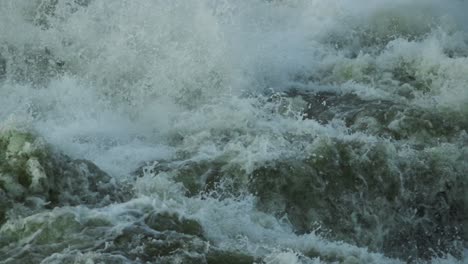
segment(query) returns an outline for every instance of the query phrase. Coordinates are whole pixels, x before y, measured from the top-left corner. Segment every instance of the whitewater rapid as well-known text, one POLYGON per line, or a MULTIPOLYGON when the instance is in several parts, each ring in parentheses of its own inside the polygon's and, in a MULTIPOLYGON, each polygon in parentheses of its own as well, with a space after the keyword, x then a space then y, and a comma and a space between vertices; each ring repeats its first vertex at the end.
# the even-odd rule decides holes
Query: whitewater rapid
MULTIPOLYGON (((0 263, 229 263, 349 263, 466 263, 468 231, 468 31, 467 1, 273 0, 139 0, 1 0, 0 5, 0 135, 0 175, 0 194, 14 202, 0 213, 0 263), (116 187, 88 191, 103 203, 84 199, 87 194, 68 190, 63 201, 52 201, 51 194, 14 195, 8 179, 16 170, 8 155, 29 155, 27 165, 50 154, 10 154, 16 131, 33 134, 35 139, 22 139, 21 143, 42 150, 44 144, 72 160, 89 160, 110 176, 104 182, 116 187), (197 232, 179 227, 186 219, 196 222, 197 232), (152 222, 167 217, 173 223, 165 230, 152 222), (166 252, 165 241, 174 247, 166 252)), ((69 161, 63 170, 73 179, 79 165, 69 161)), ((48 178, 49 164, 64 164, 59 158, 44 166, 48 178)), ((63 178, 55 170, 53 177, 63 178)))

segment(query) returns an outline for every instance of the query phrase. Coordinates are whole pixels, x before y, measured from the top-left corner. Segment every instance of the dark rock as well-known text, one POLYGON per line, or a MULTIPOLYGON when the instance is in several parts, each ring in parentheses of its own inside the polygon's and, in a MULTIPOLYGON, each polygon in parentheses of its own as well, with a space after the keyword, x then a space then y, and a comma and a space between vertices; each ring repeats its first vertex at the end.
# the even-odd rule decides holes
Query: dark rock
POLYGON ((176 213, 165 212, 159 213, 154 212, 145 217, 145 223, 151 228, 158 231, 164 231, 171 230, 179 233, 203 237, 203 229, 199 223, 194 220, 181 217, 176 213))
POLYGON ((250 264, 255 263, 255 258, 249 255, 244 254, 239 252, 232 252, 216 250, 211 250, 208 254, 206 258, 207 262, 207 264, 250 264))
POLYGON ((106 248, 106 252, 118 252, 123 255, 132 260, 138 259, 147 262, 169 263, 175 259, 183 259, 185 263, 205 263, 205 255, 208 250, 208 243, 196 236, 178 233, 173 231, 167 231, 159 232, 142 225, 134 225, 123 230, 122 234, 116 237, 114 241, 110 247, 106 248))
POLYGON ((435 109, 429 110, 403 104, 386 100, 365 100, 353 94, 342 94, 327 92, 310 93, 297 90, 292 90, 287 93, 287 97, 301 97, 307 104, 307 108, 304 109, 304 118, 309 119, 313 119, 325 124, 329 123, 333 119, 340 119, 345 121, 347 126, 354 131, 360 131, 379 136, 391 138, 396 140, 407 139, 412 139, 426 143, 431 143, 435 139, 440 140, 448 140, 468 129, 468 122, 466 118, 463 118, 462 113, 454 112, 445 112, 435 109))

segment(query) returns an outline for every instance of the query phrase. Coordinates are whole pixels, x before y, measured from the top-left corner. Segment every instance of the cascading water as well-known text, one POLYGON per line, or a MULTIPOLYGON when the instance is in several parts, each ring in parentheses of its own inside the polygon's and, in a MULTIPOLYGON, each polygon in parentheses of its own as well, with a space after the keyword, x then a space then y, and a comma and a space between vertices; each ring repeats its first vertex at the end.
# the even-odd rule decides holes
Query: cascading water
POLYGON ((468 243, 468 27, 466 1, 404 0, 361 1, 271 0, 138 0, 1 0, 0 5, 0 263, 268 263, 466 263, 468 243))

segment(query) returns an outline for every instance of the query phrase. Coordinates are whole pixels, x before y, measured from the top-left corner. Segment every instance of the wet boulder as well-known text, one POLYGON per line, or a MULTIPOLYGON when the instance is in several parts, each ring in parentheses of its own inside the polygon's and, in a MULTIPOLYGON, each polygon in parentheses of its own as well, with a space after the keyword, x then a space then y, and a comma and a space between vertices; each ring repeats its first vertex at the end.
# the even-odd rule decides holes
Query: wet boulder
POLYGON ((111 177, 91 162, 86 160, 74 160, 54 150, 41 138, 29 132, 11 130, 7 131, 0 131, 0 195, 4 198, 0 203, 0 216, 4 216, 7 210, 14 204, 23 204, 27 206, 30 202, 41 201, 44 206, 49 207, 85 204, 91 206, 100 206, 124 199, 128 192, 119 187, 111 177))
POLYGON ((200 224, 196 221, 192 219, 188 219, 180 216, 176 213, 167 212, 163 212, 159 213, 154 212, 145 217, 145 223, 151 228, 155 230, 160 231, 171 230, 180 233, 202 237, 203 235, 203 229, 200 224))

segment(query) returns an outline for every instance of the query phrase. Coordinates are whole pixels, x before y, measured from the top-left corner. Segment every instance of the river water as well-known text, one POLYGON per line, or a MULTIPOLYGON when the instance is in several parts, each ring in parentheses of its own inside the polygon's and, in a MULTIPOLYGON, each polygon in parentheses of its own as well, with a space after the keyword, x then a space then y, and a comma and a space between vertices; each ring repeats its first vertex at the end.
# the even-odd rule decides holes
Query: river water
MULTIPOLYGON (((89 160, 110 176, 113 187, 100 192, 104 201, 81 202, 88 189, 78 190, 65 200, 49 198, 64 191, 55 187, 25 195, 31 183, 22 183, 20 196, 9 183, 7 172, 0 169, 0 189, 11 202, 0 228, 0 263, 313 263, 466 263, 468 228, 468 29, 467 1, 404 0, 358 1, 334 0, 183 0, 1 0, 0 5, 0 131, 32 133, 54 151, 75 160, 89 160)), ((59 168, 46 177, 79 179, 80 175, 61 173, 59 168)), ((3 152, 12 150, 0 143, 3 152)), ((2 153, 0 162, 8 163, 2 153)))

